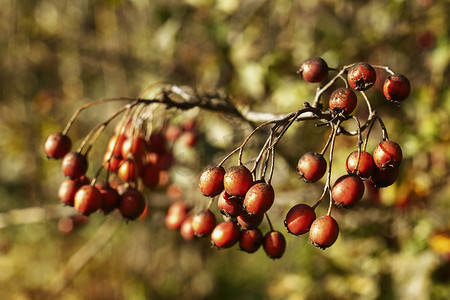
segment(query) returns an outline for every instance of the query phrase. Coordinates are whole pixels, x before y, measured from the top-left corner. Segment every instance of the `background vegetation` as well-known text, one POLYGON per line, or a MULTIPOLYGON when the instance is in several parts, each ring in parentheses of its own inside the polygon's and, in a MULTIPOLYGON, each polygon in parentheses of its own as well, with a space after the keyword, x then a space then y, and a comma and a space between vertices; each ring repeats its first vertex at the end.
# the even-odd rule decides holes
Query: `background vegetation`
MULTIPOLYGON (((45 0, 28 1, 4 0, 0 12, 0 65, 0 298, 5 299, 371 299, 450 299, 449 151, 450 75, 450 30, 448 1, 430 0, 395 1, 185 0, 148 1, 140 0, 67 1, 45 0), (405 158, 399 182, 377 194, 367 195, 360 205, 351 210, 336 210, 335 215, 341 226, 340 237, 334 246, 324 252, 311 246, 305 237, 287 236, 288 248, 282 260, 271 261, 261 250, 251 256, 234 249, 218 251, 211 249, 207 239, 188 243, 163 226, 164 209, 168 202, 165 190, 146 194, 155 207, 146 219, 126 224, 117 216, 92 215, 86 224, 69 208, 62 208, 57 197, 58 184, 63 178, 57 161, 47 161, 42 150, 43 141, 49 133, 60 130, 79 106, 92 100, 118 96, 138 96, 147 86, 160 82, 188 85, 200 91, 224 91, 238 105, 252 110, 284 113, 296 110, 304 101, 313 99, 315 86, 299 80, 295 72, 301 62, 312 56, 322 56, 333 68, 360 61, 389 66, 395 71, 409 76, 413 89, 410 98, 399 107, 382 99, 379 88, 369 92, 390 133, 390 138, 403 146, 405 158), (63 232, 61 223, 73 219, 76 227, 68 233, 63 232)), ((173 170, 172 183, 184 190, 182 198, 201 207, 204 201, 195 188, 199 172, 207 164, 219 161, 250 130, 249 126, 219 115, 194 110, 175 118, 175 123, 184 118, 197 118, 200 138, 196 147, 177 152, 178 166, 173 170)), ((299 202, 314 203, 323 188, 321 184, 307 185, 297 179, 295 164, 302 152, 320 149, 326 138, 326 130, 306 124, 291 129, 283 140, 275 173, 276 207, 270 211, 275 228, 284 232, 283 218, 288 208, 299 202)), ((115 110, 113 105, 106 108, 94 108, 83 115, 69 134, 78 142, 88 129, 115 110)), ((337 146, 334 176, 342 174, 344 161, 355 145, 354 139, 341 138, 337 146)), ((98 153, 98 165, 103 157, 98 153)))

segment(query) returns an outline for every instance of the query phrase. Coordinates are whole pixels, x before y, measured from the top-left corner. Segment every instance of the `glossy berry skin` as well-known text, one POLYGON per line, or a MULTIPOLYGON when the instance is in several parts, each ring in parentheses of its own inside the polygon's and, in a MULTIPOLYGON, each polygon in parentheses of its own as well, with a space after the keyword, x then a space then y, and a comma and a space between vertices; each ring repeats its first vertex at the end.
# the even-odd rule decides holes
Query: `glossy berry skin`
POLYGON ((88 168, 88 162, 86 156, 85 156, 78 152, 68 152, 64 157, 62 161, 62 166, 61 168, 64 175, 73 178, 77 178, 85 174, 88 168))
POLYGON ((273 231, 268 232, 264 237, 263 243, 263 247, 265 252, 270 258, 275 259, 281 258, 285 251, 286 247, 286 241, 283 235, 283 234, 278 231, 273 230, 273 231))
POLYGON ((254 184, 246 193, 243 203, 243 206, 249 214, 263 214, 270 209, 273 204, 275 195, 273 187, 271 185, 264 182, 254 184))
POLYGON ((147 205, 144 197, 141 192, 133 188, 129 187, 121 194, 120 199, 119 209, 123 217, 128 220, 134 220, 141 216, 145 209, 147 205))
POLYGON ((89 180, 84 176, 81 176, 83 177, 72 179, 68 178, 63 181, 60 185, 58 192, 58 197, 61 201, 63 203, 66 205, 70 206, 74 206, 74 198, 77 191, 84 185, 89 184, 89 180))
POLYGON ((316 219, 312 224, 310 230, 310 239, 314 246, 324 249, 329 247, 334 244, 338 237, 339 233, 339 226, 335 219, 327 215, 316 219))
POLYGON ((325 173, 327 169, 327 163, 323 156, 317 153, 311 152, 306 152, 299 160, 297 166, 297 171, 301 177, 305 182, 312 183, 316 182, 322 178, 325 173))
POLYGON ((366 63, 360 62, 351 67, 348 72, 347 79, 349 84, 354 90, 363 91, 368 89, 373 86, 376 80, 376 71, 371 65, 366 63))
POLYGON ((203 237, 210 234, 214 229, 216 225, 216 219, 214 214, 208 209, 196 213, 193 217, 192 222, 192 227, 196 236, 201 237, 203 237))
POLYGON ((189 208, 188 205, 181 201, 177 201, 170 205, 170 206, 166 215, 165 220, 166 227, 172 230, 176 230, 180 228, 181 225, 185 219, 188 213, 189 208))
POLYGON ((389 167, 387 168, 382 168, 384 169, 376 168, 375 169, 374 173, 371 178, 371 179, 375 187, 380 188, 388 187, 396 182, 399 176, 399 168, 393 168, 389 167))
POLYGON ((229 168, 226 172, 224 176, 224 188, 227 193, 232 196, 244 197, 247 192, 253 184, 253 178, 251 173, 246 167, 242 165, 234 166, 229 168))
POLYGON ((76 193, 74 199, 74 206, 77 210, 79 212, 85 215, 89 215, 94 212, 98 210, 101 206, 102 200, 102 195, 99 190, 95 187, 91 185, 83 185, 76 193))
POLYGON ((333 186, 331 194, 334 202, 341 206, 345 208, 350 208, 354 206, 357 202, 361 200, 364 194, 365 187, 362 179, 357 176, 353 174, 348 174, 342 176, 338 178, 333 186))
POLYGON ((286 215, 285 224, 288 230, 288 232, 294 235, 301 235, 309 231, 312 223, 316 218, 315 212, 309 205, 305 204, 297 204, 290 209, 286 215))
POLYGON ((256 229, 251 229, 249 230, 245 229, 241 231, 239 242, 239 245, 240 249, 248 253, 253 253, 257 251, 259 249, 263 242, 264 238, 262 233, 260 229, 258 228, 254 228, 256 229))
POLYGON ((297 73, 306 81, 313 83, 317 82, 321 82, 327 78, 328 74, 328 66, 326 62, 322 58, 318 57, 314 57, 308 59, 302 63, 297 73))
POLYGON ((329 102, 329 107, 334 113, 341 112, 345 116, 349 115, 353 112, 357 105, 357 97, 355 93, 351 89, 347 88, 339 88, 334 90, 330 97, 329 102))
POLYGON ((399 166, 401 162, 403 157, 401 147, 397 143, 390 141, 384 141, 377 145, 373 152, 373 158, 375 163, 377 167, 381 169, 388 168, 395 168, 399 166))
POLYGON ((145 153, 146 148, 146 144, 145 139, 139 136, 133 136, 135 137, 131 137, 124 140, 121 149, 121 154, 123 158, 127 158, 130 156, 136 159, 142 159, 145 153))
POLYGON ((71 139, 66 135, 64 135, 60 132, 54 132, 49 135, 46 139, 44 143, 44 151, 48 159, 60 159, 64 157, 71 149, 72 145, 71 139))
POLYGON ((264 217, 264 214, 257 215, 249 214, 244 214, 237 217, 238 224, 243 228, 248 229, 254 229, 258 227, 261 223, 264 217))
POLYGON ((199 188, 203 195, 209 197, 213 197, 219 195, 223 191, 224 187, 224 179, 225 171, 223 167, 219 166, 208 166, 202 173, 199 180, 199 188))
POLYGON ((120 163, 120 165, 118 170, 118 174, 121 179, 126 182, 129 182, 137 180, 140 170, 140 168, 137 161, 133 159, 129 158, 124 160, 120 163))
POLYGON ((401 102, 407 98, 410 94, 411 86, 408 78, 400 74, 394 74, 389 76, 388 76, 384 83, 383 88, 383 93, 387 100, 395 102, 401 102))
POLYGON ((234 222, 230 221, 224 221, 226 222, 219 223, 214 229, 211 234, 211 240, 214 246, 221 248, 229 248, 235 245, 239 241, 240 235, 240 230, 238 226, 234 222))
POLYGON ((99 190, 102 195, 102 202, 100 207, 101 211, 105 214, 107 214, 111 212, 118 207, 120 201, 120 197, 119 194, 116 189, 113 188, 108 184, 104 182, 96 182, 95 187, 99 190))
POLYGON ((218 207, 221 213, 227 216, 234 217, 236 217, 245 213, 246 213, 243 208, 242 205, 242 198, 238 197, 232 197, 228 195, 225 191, 221 191, 223 192, 219 195, 217 202, 218 207))
POLYGON ((111 172, 117 172, 123 159, 121 158, 123 157, 119 156, 112 154, 113 153, 109 151, 107 152, 106 152, 103 158, 103 165, 105 169, 110 171, 111 172))
POLYGON ((362 179, 367 179, 371 177, 376 167, 373 158, 371 154, 365 151, 361 151, 359 155, 359 163, 358 160, 358 151, 354 151, 347 157, 346 164, 346 169, 349 174, 353 173, 357 175, 362 179))
POLYGON ((195 238, 195 234, 193 229, 192 227, 192 223, 193 217, 190 215, 188 215, 182 223, 180 227, 180 234, 184 240, 192 240, 195 238))

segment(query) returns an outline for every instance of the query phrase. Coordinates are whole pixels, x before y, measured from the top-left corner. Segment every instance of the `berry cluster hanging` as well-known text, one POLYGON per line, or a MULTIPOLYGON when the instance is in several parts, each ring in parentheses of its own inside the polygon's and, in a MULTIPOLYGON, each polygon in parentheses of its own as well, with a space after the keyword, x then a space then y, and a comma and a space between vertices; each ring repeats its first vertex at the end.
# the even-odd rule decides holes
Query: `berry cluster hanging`
MULTIPOLYGON (((322 150, 307 152, 298 159, 297 173, 308 183, 317 182, 326 175, 326 181, 322 195, 313 205, 298 203, 287 212, 284 223, 289 233, 297 236, 308 233, 312 244, 323 249, 333 245, 339 234, 339 225, 332 215, 332 207, 352 208, 362 197, 365 189, 364 180, 370 181, 378 188, 390 186, 397 180, 402 159, 402 147, 389 139, 387 130, 379 114, 373 109, 365 91, 373 86, 376 80, 376 68, 389 73, 383 87, 385 99, 399 104, 410 95, 410 83, 405 76, 393 72, 387 67, 358 62, 338 69, 330 68, 322 58, 310 58, 301 64, 298 73, 305 81, 320 84, 313 101, 304 103, 303 109, 260 123, 239 146, 227 155, 216 165, 208 166, 200 176, 198 187, 203 195, 209 198, 207 208, 194 210, 183 201, 172 202, 167 212, 165 222, 168 229, 179 230, 182 237, 187 240, 210 236, 213 245, 219 248, 230 248, 239 243, 240 249, 249 253, 257 251, 261 245, 270 258, 281 258, 286 248, 285 236, 273 227, 267 213, 276 201, 275 192, 271 183, 274 173, 276 146, 293 123, 315 120, 331 128, 328 140, 322 150), (357 148, 349 154, 346 161, 347 174, 341 175, 332 186, 331 175, 335 141, 338 135, 357 136, 357 148), (268 137, 250 166, 244 165, 242 158, 246 146, 251 138, 260 133, 262 128, 270 128, 268 137), (372 152, 367 151, 367 145, 373 126, 377 121, 381 129, 382 139, 372 152), (368 110, 367 117, 363 122, 352 115, 358 103, 357 92, 362 96, 368 110), (322 97, 340 79, 344 85, 334 89, 328 101, 328 108, 323 110, 322 97), (329 194, 327 215, 317 217, 315 210, 329 194), (219 223, 211 208, 215 200, 224 219, 219 223), (357 130, 348 132, 341 124, 351 120, 355 122, 357 130), (270 230, 264 235, 259 227, 266 215, 270 230), (233 155, 237 155, 237 164, 224 168, 225 164, 233 155), (328 161, 324 156, 329 151, 328 161), (330 78, 330 72, 337 73, 330 78)), ((136 98, 119 98, 96 101, 81 107, 73 116, 63 131, 50 134, 43 145, 47 158, 62 159, 61 169, 66 178, 61 184, 58 193, 61 202, 68 206, 74 206, 79 213, 89 215, 99 210, 106 214, 118 209, 126 220, 134 220, 143 214, 149 204, 144 197, 143 188, 153 189, 166 178, 175 159, 166 143, 176 141, 182 135, 187 146, 192 146, 196 139, 194 120, 179 126, 173 126, 164 114, 156 114, 155 110, 160 109, 164 111, 174 108, 178 111, 199 107, 207 110, 223 112, 251 122, 245 114, 237 109, 227 98, 219 94, 198 95, 187 89, 171 86, 160 90, 153 99, 136 98), (72 151, 72 143, 67 134, 81 111, 89 107, 112 101, 129 102, 103 122, 94 127, 83 139, 77 151, 72 151), (86 177, 89 153, 100 135, 109 123, 122 114, 122 118, 117 125, 105 151, 102 164, 92 181, 86 177)))

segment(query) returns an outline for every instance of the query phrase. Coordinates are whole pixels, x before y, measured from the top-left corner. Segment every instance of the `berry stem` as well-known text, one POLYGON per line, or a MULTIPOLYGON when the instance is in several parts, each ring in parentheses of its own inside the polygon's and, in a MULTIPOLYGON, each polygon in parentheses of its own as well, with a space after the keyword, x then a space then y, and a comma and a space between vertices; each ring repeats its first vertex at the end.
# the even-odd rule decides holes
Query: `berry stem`
POLYGON ((395 74, 390 68, 386 66, 372 65, 373 68, 383 69, 391 75, 394 75, 395 74))
POLYGON ((364 99, 367 105, 369 113, 369 116, 372 115, 372 109, 371 104, 366 94, 362 89, 360 92, 364 99))
POLYGON ((270 219, 266 211, 265 215, 269 225, 270 231, 273 231, 274 230, 270 219))

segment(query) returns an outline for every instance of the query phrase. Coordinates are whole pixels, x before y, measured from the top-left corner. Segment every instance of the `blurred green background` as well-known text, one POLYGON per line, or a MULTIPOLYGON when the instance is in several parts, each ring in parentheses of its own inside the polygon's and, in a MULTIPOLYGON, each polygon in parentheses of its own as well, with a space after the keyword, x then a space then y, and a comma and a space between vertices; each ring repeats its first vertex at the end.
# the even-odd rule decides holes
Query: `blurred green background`
MULTIPOLYGON (((450 299, 449 145, 450 87, 450 6, 447 0, 375 1, 205 0, 127 1, 3 0, 0 12, 0 133, 0 299, 371 299, 450 299), (399 182, 377 194, 367 195, 360 204, 351 210, 336 209, 333 213, 340 225, 340 236, 335 245, 324 251, 314 248, 305 237, 286 236, 288 247, 283 259, 272 261, 260 250, 251 256, 234 248, 220 251, 210 248, 209 239, 186 242, 164 226, 164 208, 171 201, 163 188, 145 195, 154 206, 146 219, 126 224, 117 214, 106 217, 99 214, 92 215, 87 222, 59 204, 56 191, 63 178, 59 162, 47 160, 42 150, 43 141, 49 133, 61 130, 77 108, 93 100, 121 96, 137 96, 148 86, 160 82, 188 85, 201 92, 224 91, 238 105, 257 111, 285 113, 297 110, 303 102, 313 100, 316 86, 299 80, 295 72, 303 61, 312 56, 322 56, 332 68, 360 61, 387 66, 411 79, 412 94, 400 107, 383 99, 379 86, 367 93, 385 122, 391 138, 402 145, 405 157, 399 182), (64 221, 74 225, 74 230, 64 231, 64 221)), ((195 148, 179 150, 171 179, 172 186, 183 189, 182 198, 200 208, 205 202, 196 189, 198 174, 205 165, 219 162, 250 130, 249 126, 219 115, 193 110, 180 115, 173 113, 174 120, 197 118, 199 141, 195 148)), ((283 218, 289 207, 301 202, 313 204, 322 192, 323 184, 308 185, 296 178, 295 163, 304 151, 320 151, 328 132, 311 124, 300 124, 292 127, 280 144, 274 178, 276 205, 269 213, 275 228, 284 233, 283 218)), ((82 114, 69 134, 76 146, 89 129, 117 109, 117 104, 91 109, 82 114)), ((356 140, 344 137, 338 139, 333 179, 342 174, 346 156, 355 148, 356 140)), ((101 149, 109 137, 105 135, 91 157, 93 167, 102 163, 101 149)))

